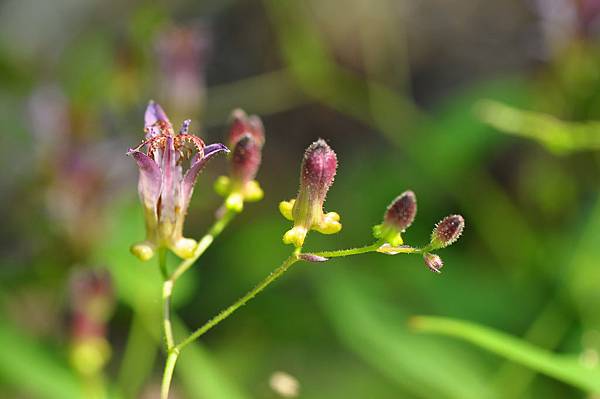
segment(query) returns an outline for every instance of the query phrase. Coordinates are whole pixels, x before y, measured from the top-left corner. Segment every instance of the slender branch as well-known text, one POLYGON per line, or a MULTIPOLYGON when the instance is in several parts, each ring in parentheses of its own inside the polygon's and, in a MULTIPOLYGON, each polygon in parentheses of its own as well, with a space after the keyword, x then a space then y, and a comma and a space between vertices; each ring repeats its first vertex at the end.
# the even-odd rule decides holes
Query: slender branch
POLYGON ((174 340, 170 317, 170 306, 173 283, 168 277, 166 257, 166 250, 162 247, 159 251, 159 267, 163 276, 162 304, 163 306, 163 327, 167 350, 171 350, 174 346, 174 340))
POLYGON ((177 350, 182 350, 183 348, 197 339, 209 330, 224 320, 258 294, 287 271, 291 266, 299 260, 298 255, 301 249, 298 249, 289 257, 276 269, 272 272, 262 281, 246 294, 231 305, 212 318, 183 341, 174 348, 177 350))
POLYGON ((186 272, 208 248, 214 240, 232 220, 237 212, 227 209, 223 215, 215 221, 213 225, 206 234, 202 237, 197 246, 193 256, 189 259, 184 260, 176 269, 171 276, 170 279, 174 282, 186 272))
POLYGON ((328 258, 355 255, 372 252, 376 251, 383 243, 380 241, 373 243, 373 244, 361 247, 355 248, 346 249, 329 251, 313 252, 311 254, 328 258))
POLYGON ((172 327, 170 314, 171 300, 173 285, 173 281, 169 279, 163 282, 163 290, 162 294, 163 306, 163 325, 167 349, 169 352, 174 346, 174 339, 172 327))
POLYGON ((161 387, 161 399, 168 399, 171 382, 175 367, 176 362, 178 358, 179 351, 175 350, 171 350, 168 354, 163 374, 162 386, 161 387))
POLYGON ((163 326, 168 356, 167 357, 163 375, 163 379, 161 389, 161 399, 168 399, 169 390, 176 362, 179 354, 179 350, 175 345, 172 325, 171 320, 171 301, 173 289, 176 281, 180 277, 187 271, 208 248, 214 240, 223 230, 235 216, 235 212, 227 209, 222 216, 218 218, 206 234, 200 240, 192 257, 181 262, 174 272, 169 276, 166 265, 166 251, 161 250, 159 258, 161 272, 164 278, 162 294, 163 314, 163 326))

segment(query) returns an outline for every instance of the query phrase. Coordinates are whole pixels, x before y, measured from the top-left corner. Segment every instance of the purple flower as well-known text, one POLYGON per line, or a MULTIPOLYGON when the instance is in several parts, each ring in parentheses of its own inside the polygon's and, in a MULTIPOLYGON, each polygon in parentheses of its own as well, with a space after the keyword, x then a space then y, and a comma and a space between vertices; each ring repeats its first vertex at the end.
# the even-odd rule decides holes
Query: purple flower
POLYGON ((263 124, 258 116, 254 115, 249 116, 239 108, 232 112, 232 123, 229 131, 228 144, 232 151, 230 159, 230 176, 220 176, 215 185, 215 191, 226 198, 225 204, 227 208, 238 212, 242 211, 244 202, 250 202, 257 201, 263 198, 263 191, 255 178, 261 163, 262 150, 265 140, 263 124))
POLYGON ((340 216, 335 212, 323 213, 323 206, 327 193, 333 182, 337 168, 337 157, 335 153, 324 140, 319 139, 308 147, 304 155, 301 167, 299 194, 295 200, 280 202, 279 209, 283 216, 290 220, 294 221, 294 227, 284 234, 283 241, 287 244, 293 244, 297 247, 301 247, 309 230, 315 230, 325 234, 333 234, 339 232, 342 226, 339 222, 340 216))
POLYGON ((151 100, 146 110, 145 117, 145 140, 137 147, 128 152, 137 162, 140 172, 138 190, 145 212, 147 240, 132 247, 132 252, 142 260, 149 260, 157 247, 166 247, 182 258, 188 258, 192 256, 196 246, 195 240, 184 238, 182 234, 184 221, 197 177, 207 161, 220 152, 228 152, 227 146, 219 143, 207 145, 198 137, 188 133, 190 121, 185 120, 179 133, 175 134, 171 123, 162 108, 151 100))

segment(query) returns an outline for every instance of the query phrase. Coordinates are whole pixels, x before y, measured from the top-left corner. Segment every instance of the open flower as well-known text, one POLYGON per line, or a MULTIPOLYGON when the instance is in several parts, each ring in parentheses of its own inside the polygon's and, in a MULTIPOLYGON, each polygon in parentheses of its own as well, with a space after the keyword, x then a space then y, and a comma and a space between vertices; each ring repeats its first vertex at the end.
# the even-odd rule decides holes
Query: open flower
POLYGON ((207 161, 220 152, 228 152, 227 146, 219 143, 207 145, 198 137, 188 133, 190 121, 186 120, 178 134, 174 133, 173 127, 165 113, 159 105, 151 101, 146 109, 145 118, 145 140, 137 147, 129 150, 128 154, 134 158, 138 165, 140 172, 138 191, 145 211, 146 231, 146 240, 131 247, 132 253, 142 260, 147 260, 152 257, 156 248, 163 247, 169 248, 177 255, 183 258, 188 258, 192 256, 196 246, 196 240, 183 237, 182 233, 184 221, 197 177, 207 161))
POLYGON ((242 211, 244 202, 252 202, 261 200, 264 194, 259 184, 255 179, 261 162, 262 150, 265 140, 263 124, 258 116, 254 115, 249 116, 239 108, 232 112, 232 123, 229 131, 228 144, 232 151, 230 159, 230 176, 220 176, 215 183, 215 189, 219 195, 226 197, 225 204, 227 208, 238 212, 242 211))
POLYGON ((294 244, 297 248, 302 246, 309 230, 315 230, 324 234, 334 234, 341 230, 342 226, 339 222, 340 218, 339 214, 335 212, 323 213, 323 206, 327 193, 333 182, 337 168, 337 157, 335 153, 324 140, 320 139, 310 145, 305 152, 301 167, 300 186, 297 198, 289 201, 282 201, 279 206, 280 211, 285 218, 294 221, 294 227, 285 233, 282 241, 287 244, 294 244))

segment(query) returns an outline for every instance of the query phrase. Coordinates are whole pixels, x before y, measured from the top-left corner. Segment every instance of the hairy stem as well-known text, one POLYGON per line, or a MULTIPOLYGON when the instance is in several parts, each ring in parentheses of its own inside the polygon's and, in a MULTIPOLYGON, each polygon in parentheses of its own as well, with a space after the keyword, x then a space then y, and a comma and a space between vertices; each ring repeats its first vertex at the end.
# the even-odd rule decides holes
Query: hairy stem
POLYGON ((313 252, 309 254, 325 257, 328 258, 337 257, 341 257, 355 255, 372 252, 376 251, 384 242, 378 241, 373 244, 361 247, 346 249, 329 251, 313 252))
POLYGON ((289 257, 276 269, 272 272, 262 281, 246 294, 231 305, 212 318, 183 341, 175 347, 178 350, 182 350, 183 348, 197 339, 212 328, 224 320, 242 306, 252 299, 269 285, 281 276, 294 264, 299 260, 298 255, 301 249, 298 249, 289 257))

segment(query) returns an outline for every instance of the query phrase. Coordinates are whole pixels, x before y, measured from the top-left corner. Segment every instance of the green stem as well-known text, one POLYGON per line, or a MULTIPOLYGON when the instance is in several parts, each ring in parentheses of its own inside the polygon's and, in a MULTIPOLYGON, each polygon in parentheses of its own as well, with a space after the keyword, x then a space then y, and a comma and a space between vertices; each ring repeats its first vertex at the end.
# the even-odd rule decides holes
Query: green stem
POLYGON ((172 291, 173 287, 173 281, 170 279, 163 281, 162 301, 163 299, 163 325, 167 350, 170 351, 174 346, 174 337, 172 328, 170 312, 172 291))
POLYGON ((174 348, 177 350, 182 350, 183 348, 197 339, 209 330, 224 320, 258 294, 287 271, 291 266, 299 260, 298 255, 301 249, 299 248, 276 269, 272 272, 262 281, 246 294, 231 305, 212 318, 183 341, 174 348))
POLYGON ((329 251, 313 252, 311 254, 328 258, 337 257, 341 257, 366 253, 373 252, 377 250, 384 242, 378 241, 373 244, 361 247, 355 248, 346 249, 329 251))
POLYGON ((161 399, 168 399, 170 387, 175 366, 176 362, 178 358, 179 351, 175 349, 170 351, 169 351, 164 369, 161 390, 161 399))
POLYGON ((214 240, 232 220, 236 214, 236 212, 227 209, 223 215, 223 216, 216 220, 205 236, 201 238, 192 257, 183 261, 176 269, 171 276, 170 279, 174 282, 186 272, 208 248, 214 240))

